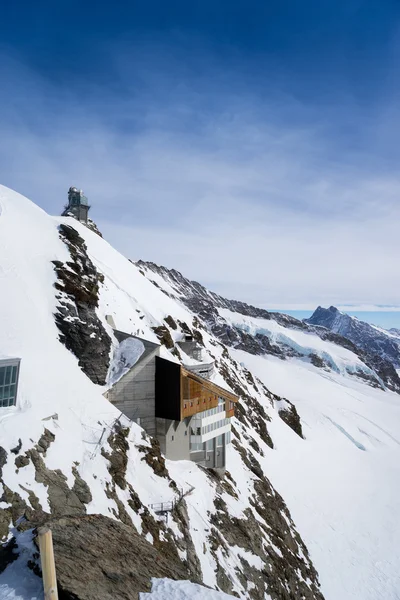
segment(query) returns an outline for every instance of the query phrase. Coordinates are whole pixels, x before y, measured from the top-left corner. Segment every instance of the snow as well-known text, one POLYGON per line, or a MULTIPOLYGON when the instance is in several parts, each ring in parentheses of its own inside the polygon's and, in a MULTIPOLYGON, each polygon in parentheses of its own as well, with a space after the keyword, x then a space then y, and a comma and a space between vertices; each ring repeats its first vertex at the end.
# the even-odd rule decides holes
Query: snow
MULTIPOLYGON (((320 354, 332 367, 331 371, 319 369, 304 360, 254 356, 234 349, 229 353, 263 381, 267 388, 294 403, 301 417, 305 440, 300 439, 280 418, 275 408, 265 401, 265 409, 272 419, 267 425, 275 446, 274 451, 267 447, 254 430, 251 434, 264 451, 264 457, 256 456, 268 478, 287 503, 297 527, 307 546, 320 577, 325 600, 400 600, 400 520, 400 400, 397 394, 374 389, 348 374, 358 369, 369 370, 355 354, 315 335, 283 327, 273 320, 255 319, 220 309, 221 317, 253 334, 261 331, 273 341, 300 350, 303 355, 320 354)), ((106 278, 101 288, 98 316, 112 337, 106 315, 112 315, 117 329, 159 343, 151 327, 160 325, 168 314, 190 325, 194 315, 180 303, 157 288, 136 267, 101 238, 73 219, 52 217, 15 192, 0 186, 0 355, 22 357, 17 407, 0 410, 0 441, 7 452, 22 440, 22 453, 36 443, 46 427, 57 436, 44 458, 48 469, 60 469, 73 486, 72 464, 77 462, 80 475, 89 484, 93 498, 86 510, 110 516, 115 503, 103 491, 110 477, 101 449, 109 450, 106 440, 119 413, 103 396, 104 388, 93 385, 80 369, 76 358, 60 343, 53 315, 56 310, 54 260, 70 260, 65 244, 60 240, 57 228, 60 223, 72 224, 86 241, 90 258, 106 278)), ((199 558, 205 584, 216 587, 216 560, 207 549, 216 489, 205 473, 189 461, 166 462, 171 476, 184 491, 195 487, 186 498, 193 541, 199 558)), ((135 446, 144 443, 140 426, 130 423, 127 481, 136 491, 145 506, 175 497, 167 479, 155 476, 135 446)), ((42 600, 40 581, 25 566, 30 550, 28 539, 19 538, 22 555, 0 575, 0 600, 42 600)), ((232 446, 227 449, 228 467, 240 493, 237 499, 224 492, 223 496, 231 516, 242 517, 253 491, 253 478, 232 446)), ((221 600, 229 596, 185 582, 154 581, 152 594, 142 594, 142 600, 187 599, 221 600)), ((29 495, 21 486, 34 492, 45 510, 49 510, 45 485, 37 483, 32 465, 16 470, 13 459, 2 468, 5 483, 27 500, 29 495)), ((141 357, 141 345, 128 341, 119 345, 111 371, 111 382, 115 381, 141 357)), ((243 588, 235 572, 241 557, 260 567, 258 559, 234 545, 227 556, 218 555, 218 560, 232 579, 234 592, 243 593, 243 588)), ((204 362, 211 361, 211 353, 220 361, 222 349, 204 332, 204 362)), ((116 489, 137 530, 141 531, 141 517, 128 506, 126 492, 116 489)), ((150 274, 168 294, 172 288, 161 276, 150 274)), ((167 523, 177 537, 183 536, 172 519, 167 523)), ((223 378, 216 370, 212 380, 226 388, 223 378)), ((164 347, 160 348, 161 356, 177 361, 164 347)), ((247 440, 241 439, 249 452, 247 440)))
POLYGON ((232 600, 233 596, 224 593, 209 589, 189 581, 175 581, 168 579, 152 579, 152 589, 151 593, 140 593, 140 600, 232 600))
POLYGON ((400 591, 400 523, 398 516, 400 509, 400 405, 399 395, 374 389, 350 378, 318 369, 300 360, 293 359, 284 361, 271 357, 252 356, 242 351, 233 351, 236 359, 242 362, 274 392, 294 402, 300 415, 306 440, 302 440, 288 428, 284 427, 279 417, 274 417, 268 428, 277 450, 260 461, 276 489, 283 495, 320 575, 322 590, 327 600, 375 600, 379 598, 398 600, 400 591))
POLYGON ((299 330, 286 328, 275 321, 266 319, 250 317, 233 312, 227 309, 218 308, 219 314, 227 321, 233 325, 252 335, 260 334, 268 337, 271 343, 279 345, 286 345, 302 355, 307 356, 311 354, 316 354, 326 361, 331 369, 341 373, 350 372, 354 372, 358 369, 373 375, 373 371, 364 364, 354 353, 347 349, 328 341, 323 340, 313 333, 306 332, 299 330))
POLYGON ((9 565, 6 570, 0 573, 0 600, 43 600, 43 584, 42 579, 35 575, 31 569, 27 567, 27 562, 31 557, 34 550, 33 546, 32 535, 30 531, 19 533, 15 530, 12 530, 17 540, 19 556, 18 559, 9 565))
POLYGON ((145 348, 144 344, 138 339, 130 337, 122 341, 118 346, 114 354, 112 362, 110 366, 110 372, 108 381, 109 385, 113 385, 123 377, 138 361, 144 352, 145 348))

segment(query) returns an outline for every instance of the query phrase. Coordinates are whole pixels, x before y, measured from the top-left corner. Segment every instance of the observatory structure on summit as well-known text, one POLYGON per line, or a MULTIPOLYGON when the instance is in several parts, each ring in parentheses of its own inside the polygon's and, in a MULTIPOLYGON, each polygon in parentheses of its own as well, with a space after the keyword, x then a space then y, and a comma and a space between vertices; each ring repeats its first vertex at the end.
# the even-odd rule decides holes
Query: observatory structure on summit
POLYGON ((62 216, 72 216, 83 223, 87 223, 88 217, 88 213, 90 208, 87 197, 84 195, 82 190, 79 190, 75 187, 70 187, 68 191, 68 203, 65 207, 62 216))

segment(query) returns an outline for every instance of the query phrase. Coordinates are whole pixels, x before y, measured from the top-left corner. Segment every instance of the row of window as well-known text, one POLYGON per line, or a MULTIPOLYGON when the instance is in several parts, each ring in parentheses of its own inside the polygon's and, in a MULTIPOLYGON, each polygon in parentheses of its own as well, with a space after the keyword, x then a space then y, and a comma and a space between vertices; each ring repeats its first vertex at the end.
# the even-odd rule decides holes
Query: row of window
POLYGON ((197 436, 206 434, 216 430, 229 424, 230 420, 229 418, 225 418, 221 420, 202 427, 199 426, 195 427, 191 426, 191 435, 193 436, 197 436))
POLYGON ((224 436, 225 438, 225 444, 230 443, 231 439, 231 434, 229 431, 228 433, 219 435, 217 437, 202 443, 190 443, 190 452, 209 451, 214 450, 214 442, 217 448, 220 448, 224 446, 224 436))

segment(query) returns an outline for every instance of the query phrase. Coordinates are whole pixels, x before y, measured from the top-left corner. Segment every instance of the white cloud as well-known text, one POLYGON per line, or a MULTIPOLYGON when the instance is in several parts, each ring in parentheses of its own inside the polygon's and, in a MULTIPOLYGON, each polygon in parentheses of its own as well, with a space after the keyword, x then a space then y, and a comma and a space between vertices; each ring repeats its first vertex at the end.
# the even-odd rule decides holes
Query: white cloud
MULTIPOLYGON (((257 304, 275 306, 330 304, 375 305, 400 303, 400 281, 397 275, 399 254, 400 178, 393 172, 374 166, 373 149, 352 153, 342 144, 338 149, 331 130, 319 114, 313 126, 309 119, 301 122, 301 107, 296 106, 297 123, 282 125, 282 110, 234 89, 222 97, 217 87, 204 90, 194 76, 192 87, 169 83, 165 89, 153 72, 141 91, 133 90, 125 79, 123 95, 104 89, 66 87, 63 93, 15 64, 3 77, 9 96, 0 104, 2 135, 0 151, 0 181, 31 198, 50 212, 61 211, 69 185, 83 187, 93 205, 92 213, 106 237, 128 257, 152 260, 170 266, 226 295, 257 304)), ((288 114, 292 100, 288 99, 283 113, 288 114)))

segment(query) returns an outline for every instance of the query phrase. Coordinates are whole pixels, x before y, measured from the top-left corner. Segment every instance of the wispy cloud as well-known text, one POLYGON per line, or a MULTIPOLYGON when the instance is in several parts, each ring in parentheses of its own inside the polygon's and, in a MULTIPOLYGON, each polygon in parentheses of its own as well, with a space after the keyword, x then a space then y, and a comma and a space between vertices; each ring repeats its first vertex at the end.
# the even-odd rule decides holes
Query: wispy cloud
POLYGON ((400 304, 400 281, 397 275, 400 240, 398 229, 400 214, 400 177, 383 149, 382 138, 388 130, 386 114, 391 114, 390 140, 399 123, 396 109, 370 113, 364 130, 353 101, 347 98, 340 113, 338 107, 315 111, 286 94, 245 88, 245 78, 233 72, 224 72, 213 64, 206 73, 187 72, 172 61, 162 63, 143 54, 134 67, 127 65, 127 58, 118 54, 115 83, 100 88, 74 81, 57 84, 43 80, 19 64, 10 61, 1 74, 3 93, 0 102, 0 180, 29 197, 51 213, 61 211, 69 185, 83 187, 93 205, 92 214, 108 240, 129 257, 149 259, 175 268, 226 295, 262 305, 369 304, 400 304), (346 137, 342 127, 353 119, 353 131, 346 137), (379 154, 374 151, 374 140, 379 140, 379 154))

